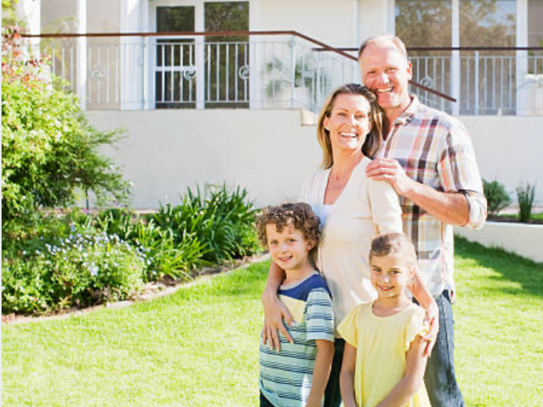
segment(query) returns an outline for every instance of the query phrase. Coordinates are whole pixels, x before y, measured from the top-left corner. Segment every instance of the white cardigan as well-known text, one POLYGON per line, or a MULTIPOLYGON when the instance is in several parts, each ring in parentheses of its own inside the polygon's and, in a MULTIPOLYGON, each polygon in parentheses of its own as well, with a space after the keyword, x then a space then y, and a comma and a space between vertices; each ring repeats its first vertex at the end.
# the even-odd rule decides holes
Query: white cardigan
POLYGON ((357 305, 371 301, 376 297, 376 293, 370 282, 368 255, 373 238, 380 234, 391 232, 402 232, 401 208, 398 197, 393 188, 387 182, 370 180, 364 171, 371 160, 365 157, 354 169, 344 189, 333 205, 324 205, 324 198, 330 170, 320 170, 305 180, 301 194, 301 200, 307 202, 321 219, 322 236, 318 249, 317 267, 324 276, 332 294, 335 321, 336 327, 350 311, 357 305))

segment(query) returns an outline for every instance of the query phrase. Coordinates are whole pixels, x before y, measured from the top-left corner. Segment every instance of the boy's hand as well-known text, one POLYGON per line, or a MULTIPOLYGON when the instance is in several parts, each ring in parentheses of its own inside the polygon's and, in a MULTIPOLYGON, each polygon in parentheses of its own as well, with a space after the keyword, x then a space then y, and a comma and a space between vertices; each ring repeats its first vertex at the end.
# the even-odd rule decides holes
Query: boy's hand
POLYGON ((293 343, 293 339, 283 324, 283 319, 291 326, 294 322, 293 318, 285 305, 278 299, 276 295, 266 295, 266 292, 262 298, 264 310, 264 326, 262 331, 263 343, 264 344, 268 343, 270 349, 280 351, 280 343, 278 331, 282 333, 290 343, 293 343))

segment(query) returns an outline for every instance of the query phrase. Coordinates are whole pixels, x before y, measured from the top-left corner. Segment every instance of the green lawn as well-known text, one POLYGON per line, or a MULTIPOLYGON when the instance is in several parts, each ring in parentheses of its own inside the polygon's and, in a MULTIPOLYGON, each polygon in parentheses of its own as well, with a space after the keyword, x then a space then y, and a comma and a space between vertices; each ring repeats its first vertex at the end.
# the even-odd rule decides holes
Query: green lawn
MULTIPOLYGON (((241 407, 258 405, 258 340, 261 318, 260 294, 264 284, 267 262, 225 275, 221 275, 180 290, 174 295, 120 310, 104 310, 74 318, 3 327, 2 398, 3 406, 224 406, 241 407)), ((541 315, 543 308, 543 266, 497 250, 488 250, 458 239, 457 258, 458 303, 456 307, 457 372, 468 406, 543 406, 543 341, 541 315)))

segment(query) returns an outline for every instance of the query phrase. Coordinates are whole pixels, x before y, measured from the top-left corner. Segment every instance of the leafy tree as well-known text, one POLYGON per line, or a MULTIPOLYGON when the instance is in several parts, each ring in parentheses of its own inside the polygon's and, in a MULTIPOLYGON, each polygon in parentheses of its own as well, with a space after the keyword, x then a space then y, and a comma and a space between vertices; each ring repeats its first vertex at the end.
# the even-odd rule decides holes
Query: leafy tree
POLYGON ((128 195, 128 183, 123 180, 119 168, 108 158, 100 154, 99 149, 103 146, 112 144, 122 136, 117 132, 99 132, 87 122, 74 95, 62 91, 58 80, 47 72, 45 60, 31 57, 24 46, 18 29, 11 28, 5 31, 2 52, 2 118, 3 126, 2 149, 2 219, 3 225, 18 220, 27 220, 37 213, 40 208, 63 207, 74 203, 77 191, 82 191, 87 195, 93 192, 101 205, 109 200, 125 201, 128 195))

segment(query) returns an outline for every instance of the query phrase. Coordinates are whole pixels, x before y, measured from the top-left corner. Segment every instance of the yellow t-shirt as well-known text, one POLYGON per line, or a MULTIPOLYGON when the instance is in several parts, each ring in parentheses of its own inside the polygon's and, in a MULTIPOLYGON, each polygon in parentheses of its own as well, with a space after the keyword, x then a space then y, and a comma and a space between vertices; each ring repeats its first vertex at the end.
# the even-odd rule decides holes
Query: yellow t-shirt
MULTIPOLYGON (((338 327, 339 332, 346 342, 357 349, 355 371, 355 394, 358 407, 373 407, 385 398, 399 381, 404 377, 406 366, 406 353, 409 349, 411 342, 419 335, 424 334, 427 330, 423 323, 424 317, 424 310, 413 303, 397 314, 386 317, 376 317, 372 311, 372 303, 360 305, 354 308, 341 323, 338 327)), ((431 407, 424 383, 410 402, 401 407, 431 407)))

